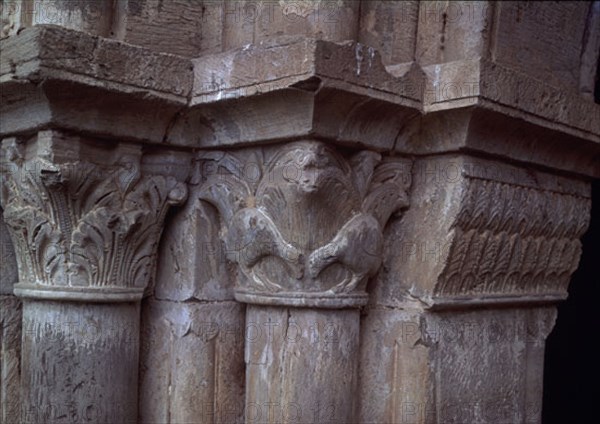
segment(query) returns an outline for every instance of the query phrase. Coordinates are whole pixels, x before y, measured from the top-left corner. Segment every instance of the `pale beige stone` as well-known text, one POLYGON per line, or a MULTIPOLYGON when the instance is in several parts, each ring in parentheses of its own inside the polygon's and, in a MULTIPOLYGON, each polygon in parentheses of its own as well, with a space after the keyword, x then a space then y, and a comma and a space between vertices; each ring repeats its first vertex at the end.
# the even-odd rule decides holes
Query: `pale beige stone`
POLYGON ((221 43, 219 31, 220 11, 214 1, 164 0, 121 0, 116 2, 111 37, 132 44, 142 46, 155 51, 169 53, 189 57, 196 57, 204 53, 211 53, 220 51, 221 43))
POLYGON ((365 288, 367 279, 376 273, 381 261, 382 231, 391 216, 402 212, 408 205, 407 191, 410 186, 411 161, 399 159, 383 160, 378 153, 363 151, 346 157, 323 143, 311 139, 277 148, 251 149, 240 155, 226 153, 209 155, 203 168, 210 171, 199 193, 200 197, 218 208, 226 236, 224 240, 228 259, 239 266, 241 273, 235 292, 236 299, 246 303, 321 308, 343 308, 364 305, 367 299, 365 288))
POLYGON ((14 249, 7 227, 2 216, 2 210, 0 207, 0 422, 5 423, 18 422, 20 415, 20 400, 21 328, 22 324, 21 301, 13 295, 13 286, 18 280, 18 272, 14 249))
POLYGON ((13 239, 19 271, 16 293, 25 298, 23 344, 18 343, 19 301, 11 297, 15 270, 2 275, 2 352, 0 387, 2 420, 14 417, 20 401, 11 395, 20 366, 24 409, 20 422, 65 421, 134 422, 139 409, 141 422, 264 422, 457 423, 540 422, 544 344, 581 253, 580 238, 589 224, 590 178, 600 177, 600 108, 591 98, 598 59, 598 14, 592 3, 308 1, 124 1, 102 3, 107 12, 98 18, 87 12, 91 2, 56 0, 61 13, 53 17, 15 13, 3 6, 0 62, 3 212, 13 239), (95 339, 71 322, 103 330, 95 339), (339 12, 336 22, 323 21, 322 9, 339 12))
POLYGON ((55 422, 84 422, 97 423, 118 422, 131 424, 137 422, 137 397, 139 334, 139 303, 91 303, 38 300, 25 300, 23 307, 22 376, 22 408, 21 423, 55 422))
POLYGON ((431 423, 436 422, 453 423, 476 422, 484 423, 513 422, 540 422, 544 347, 545 339, 553 327, 556 313, 554 308, 453 311, 430 313, 417 309, 386 309, 374 307, 368 311, 361 328, 363 335, 360 378, 360 422, 367 423, 431 423))
POLYGON ((243 423, 244 403, 244 344, 246 336, 244 321, 244 306, 235 302, 213 302, 209 303, 191 302, 181 303, 148 299, 143 304, 141 337, 140 378, 140 423, 243 423))
POLYGON ((373 47, 379 52, 385 65, 390 66, 415 61, 415 53, 418 23, 419 1, 367 1, 361 3, 361 16, 359 40, 362 44, 373 47))
MULTIPOLYGON (((153 275, 156 262, 156 249, 167 209, 186 200, 187 188, 175 177, 187 177, 178 170, 169 170, 168 155, 160 160, 154 152, 143 155, 140 146, 128 144, 105 146, 80 140, 62 132, 47 130, 29 139, 8 138, 2 141, 2 204, 5 220, 14 242, 19 275, 14 294, 24 298, 21 376, 21 422, 137 422, 137 404, 140 300, 153 275)), ((3 411, 16 401, 15 396, 9 397, 5 390, 15 390, 14 380, 17 366, 12 339, 19 330, 13 321, 19 309, 3 300, 2 334, 2 389, 3 411)))
POLYGON ((246 324, 248 331, 246 341, 246 422, 322 422, 345 423, 355 420, 359 334, 359 311, 355 309, 338 310, 290 308, 249 305, 246 324))
POLYGON ((417 41, 416 45, 415 58, 420 64, 425 65, 446 63, 461 60, 471 60, 479 58, 488 57, 489 40, 492 36, 493 25, 491 24, 496 3, 487 1, 424 1, 419 3, 419 9, 418 14, 414 19, 418 20, 417 41))
POLYGON ((18 272, 14 249, 7 226, 2 216, 4 211, 0 207, 0 262, 1 266, 0 279, 0 295, 13 295, 13 285, 18 281, 18 272))
POLYGON ((510 1, 498 3, 494 24, 496 32, 492 41, 492 54, 495 61, 507 65, 569 91, 579 91, 579 81, 584 35, 592 21, 586 18, 591 11, 593 2, 562 3, 549 7, 539 3, 527 3, 510 1))
POLYGON ((22 29, 35 25, 51 24, 106 37, 110 36, 113 14, 112 2, 91 0, 3 0, 1 4, 2 10, 2 28, 0 28, 0 37, 17 34, 22 29))
MULTIPOLYGON (((21 396, 20 391, 21 383, 20 379, 21 371, 21 320, 22 316, 21 307, 21 301, 12 295, 0 295, 0 422, 5 423, 9 423, 18 422, 20 418, 21 402, 21 396)), ((5 263, 2 263, 2 272, 4 272, 5 263)))
POLYGON ((223 49, 228 50, 259 42, 280 36, 301 36, 336 41, 357 40, 360 0, 321 0, 297 1, 293 0, 243 1, 230 1, 224 0, 222 4, 223 24, 223 49))

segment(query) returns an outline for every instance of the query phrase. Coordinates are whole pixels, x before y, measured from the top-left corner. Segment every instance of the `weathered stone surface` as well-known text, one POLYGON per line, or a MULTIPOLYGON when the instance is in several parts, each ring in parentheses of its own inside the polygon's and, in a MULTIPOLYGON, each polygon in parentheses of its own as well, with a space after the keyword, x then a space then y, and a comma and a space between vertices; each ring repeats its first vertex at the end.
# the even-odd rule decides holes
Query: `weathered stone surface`
POLYGON ((18 271, 14 249, 7 226, 2 216, 3 211, 0 207, 0 269, 0 295, 12 295, 13 291, 13 286, 18 280, 18 271))
POLYGON ((175 124, 171 133, 173 141, 183 139, 182 134, 192 133, 196 136, 187 142, 205 147, 253 143, 315 136, 354 146, 360 145, 381 151, 391 149, 404 121, 417 115, 423 83, 419 69, 409 69, 402 77, 395 77, 387 72, 375 50, 357 43, 338 44, 317 40, 292 38, 282 44, 266 42, 221 54, 195 60, 195 82, 191 102, 192 109, 175 124))
POLYGON ((600 4, 594 2, 589 9, 584 35, 581 57, 580 75, 579 84, 579 91, 583 97, 593 100, 596 81, 596 76, 598 68, 598 51, 600 51, 600 4))
POLYGON ((335 310, 271 307, 249 305, 246 324, 248 331, 246 346, 246 422, 317 422, 346 423, 355 421, 355 393, 357 385, 357 375, 359 335, 359 311, 355 309, 335 310))
MULTIPOLYGON (((382 152, 392 149, 408 154, 450 151, 480 143, 488 137, 473 137, 469 145, 447 141, 444 133, 427 140, 429 132, 458 108, 470 107, 475 111, 489 111, 487 125, 512 126, 533 125, 543 130, 539 137, 556 139, 557 151, 548 156, 573 155, 572 143, 580 145, 584 158, 596 158, 600 120, 596 104, 487 59, 470 59, 426 66, 422 72, 417 64, 410 65, 397 77, 387 72, 374 49, 358 44, 338 44, 322 41, 293 39, 250 46, 219 55, 211 55, 194 61, 194 77, 188 68, 190 61, 168 55, 151 54, 146 50, 58 28, 36 27, 3 41, 3 119, 0 129, 3 134, 30 131, 51 124, 83 132, 195 147, 271 142, 315 136, 351 146, 364 145, 382 152), (112 58, 128 65, 112 66, 100 72, 112 58), (80 62, 56 59, 79 56, 87 58, 80 62), (68 94, 76 85, 80 95, 72 96, 68 94), (568 144, 559 138, 569 136, 568 144), (449 115, 434 114, 450 110, 449 115), (142 63, 132 58, 145 57, 142 63), (175 90, 178 96, 166 93, 175 90)), ((596 171, 577 162, 572 166, 544 160, 548 155, 537 151, 550 149, 543 140, 523 147, 521 142, 507 143, 499 140, 477 149, 519 160, 595 175, 596 171)))
MULTIPOLYGON (((396 148, 400 153, 427 154, 442 153, 446 151, 473 151, 492 154, 525 164, 534 164, 561 170, 584 176, 600 176, 600 158, 595 133, 589 132, 591 140, 585 141, 561 130, 562 125, 551 124, 551 128, 544 128, 516 117, 506 116, 501 113, 469 108, 434 113, 417 119, 412 123, 412 128, 407 128, 397 141, 396 148), (573 149, 572 145, 578 145, 578 149, 573 149)), ((592 110, 582 116, 595 116, 592 110)))
POLYGON ((154 289, 154 294, 157 299, 181 302, 192 300, 209 301, 233 300, 233 287, 232 274, 228 268, 224 244, 219 236, 220 225, 217 213, 212 206, 200 199, 198 188, 191 188, 190 197, 185 206, 172 215, 167 230, 162 238, 158 254, 156 285, 154 289))
MULTIPOLYGON (((20 275, 17 294, 42 298, 25 302, 22 422, 134 422, 139 406, 142 422, 381 422, 458 423, 539 422, 544 342, 580 254, 579 239, 589 221, 589 178, 600 176, 600 112, 591 100, 598 60, 598 12, 590 2, 564 5, 486 2, 206 1, 119 1, 97 5, 107 12, 95 20, 88 1, 55 1, 59 16, 12 15, 3 7, 0 67, 2 135, 8 156, 3 162, 2 204, 16 244, 20 275), (139 303, 127 303, 144 295, 142 366, 137 363, 138 345, 117 323, 139 336, 139 303), (191 197, 186 207, 166 217, 166 208, 181 199, 178 182, 188 181, 191 197), (323 21, 322 8, 340 11, 336 23, 323 21), (57 294, 78 302, 56 302, 46 299, 57 294), (193 157, 199 169, 188 179, 189 163, 193 157), (168 229, 155 255, 164 218, 168 229), (89 339, 90 324, 103 334, 89 339), (242 345, 245 351, 246 391, 243 378, 242 345), (150 280, 155 265, 159 266, 155 285, 150 280), (142 377, 138 400, 137 371, 142 377), (122 296, 133 285, 135 294, 122 296)), ((18 302, 8 297, 0 300, 12 317, 10 334, 2 332, 1 392, 3 420, 16 409, 5 401, 17 367, 5 354, 8 339, 14 348, 18 302)), ((2 293, 11 292, 11 274, 2 283, 2 293)))
POLYGON ((140 423, 174 422, 217 423, 242 423, 244 413, 244 368, 243 355, 245 331, 244 306, 233 300, 233 278, 226 259, 224 247, 219 235, 220 226, 217 211, 210 205, 199 198, 199 187, 205 177, 203 166, 198 165, 190 180, 190 196, 185 206, 171 215, 165 224, 166 230, 158 250, 156 284, 150 291, 154 295, 142 303, 141 355, 140 362, 140 423))
POLYGON ((579 91, 579 83, 582 54, 582 42, 586 28, 592 21, 585 22, 594 2, 559 3, 550 8, 540 3, 502 2, 496 4, 495 33, 492 42, 492 55, 497 63, 503 63, 553 85, 575 92, 579 91))
POLYGON ((225 243, 229 260, 238 264, 243 276, 235 292, 237 299, 243 302, 336 308, 360 305, 366 302, 365 286, 367 278, 376 272, 380 263, 382 231, 390 216, 408 206, 406 192, 410 185, 410 160, 382 160, 377 153, 364 151, 348 158, 316 140, 290 144, 282 149, 254 149, 242 156, 225 153, 210 157, 204 168, 211 171, 201 190, 200 197, 218 207, 226 232, 225 243))
MULTIPOLYGON (((8 296, 0 294, 0 422, 5 423, 9 423, 18 422, 20 417, 20 385, 21 363, 21 301, 13 296, 8 296)), ((2 273, 6 263, 2 262, 2 273)))
POLYGON ((587 227, 590 211, 589 184, 582 181, 461 155, 418 160, 414 166, 411 205, 400 222, 395 222, 388 232, 384 250, 390 254, 384 260, 384 272, 379 275, 381 281, 373 285, 372 298, 376 304, 398 306, 411 299, 432 306, 471 305, 485 303, 545 302, 564 298, 571 273, 577 268, 580 252, 580 238, 587 227))
POLYGON ((485 61, 462 61, 424 67, 423 71, 428 75, 424 96, 424 111, 431 112, 473 106, 530 122, 537 125, 598 143, 598 134, 600 130, 600 119, 597 111, 598 105, 583 99, 578 95, 554 87, 522 73, 518 73, 506 67, 485 61))
POLYGON ((556 311, 553 307, 537 308, 455 311, 440 313, 429 313, 415 309, 369 308, 361 328, 360 404, 359 423, 432 423, 436 422, 459 423, 540 422, 544 347, 545 339, 553 327, 556 311))
POLYGON ((162 222, 169 207, 184 202, 188 189, 174 177, 151 172, 159 168, 160 173, 169 172, 164 167, 168 162, 153 163, 152 159, 142 160, 141 148, 134 145, 122 145, 110 148, 74 143, 78 141, 55 131, 39 132, 36 138, 27 142, 9 139, 3 141, 2 198, 5 219, 15 242, 19 272, 19 283, 14 290, 21 296, 61 299, 85 299, 93 301, 139 300, 154 271, 156 249, 162 229, 162 222))
POLYGON ((386 66, 395 65, 415 61, 415 51, 417 35, 419 5, 419 1, 405 1, 399 2, 374 0, 361 2, 361 16, 359 42, 373 48, 381 54, 383 62, 386 66))
POLYGON ((112 37, 136 45, 157 51, 191 57, 196 57, 203 53, 221 51, 221 44, 218 36, 220 24, 220 14, 215 1, 163 0, 123 0, 116 2, 113 23, 112 37))
POLYGON ((5 423, 18 422, 20 415, 20 366, 21 360, 20 356, 21 344, 21 301, 13 296, 13 286, 18 280, 17 264, 14 250, 7 227, 2 216, 2 210, 0 207, 0 422, 5 423))
POLYGON ((223 49, 227 50, 253 44, 279 36, 300 36, 336 41, 357 40, 360 0, 320 0, 298 1, 294 0, 244 1, 231 1, 223 0, 222 4, 223 26, 223 49))
POLYGON ((119 88, 129 87, 148 90, 148 94, 158 93, 175 98, 186 96, 191 82, 191 71, 188 60, 172 55, 155 53, 116 41, 90 35, 53 26, 39 26, 22 31, 19 35, 2 40, 2 49, 3 55, 0 75, 3 80, 12 79, 42 78, 54 76, 82 82, 92 81, 101 86, 119 88))
POLYGON ((590 199, 589 184, 580 180, 464 155, 446 155, 415 160, 409 208, 400 220, 392 222, 386 232, 382 270, 370 285, 370 303, 361 327, 360 422, 371 423, 381 422, 454 423, 540 422, 544 342, 554 323, 555 309, 547 305, 566 297, 567 284, 579 261, 581 237, 589 220, 590 199))
POLYGON ((105 37, 110 36, 113 15, 111 2, 90 0, 4 0, 0 6, 2 10, 2 25, 0 33, 0 38, 16 34, 21 30, 33 25, 48 24, 59 25, 63 27, 105 37))
POLYGON ((140 423, 242 423, 244 411, 244 343, 246 335, 244 323, 244 306, 234 302, 218 302, 210 303, 188 302, 184 303, 147 299, 143 304, 140 369, 140 423))
POLYGON ((412 20, 418 20, 417 39, 415 50, 415 59, 424 66, 445 63, 462 60, 473 60, 488 56, 489 40, 492 36, 493 26, 492 22, 495 3, 487 1, 454 1, 450 2, 438 1, 419 2, 419 13, 412 20))
POLYGON ((217 55, 208 56, 194 60, 195 68, 195 78, 192 104, 212 102, 216 100, 248 96, 265 91, 260 89, 260 83, 270 91, 292 86, 314 92, 319 86, 311 89, 309 83, 300 84, 315 77, 325 81, 332 80, 330 85, 362 93, 369 89, 369 96, 386 100, 397 99, 396 103, 411 105, 420 100, 417 90, 417 80, 396 78, 388 73, 382 63, 378 52, 372 48, 355 42, 335 43, 309 38, 290 37, 272 41, 266 41, 217 55))
POLYGON ((2 204, 7 225, 14 241, 20 280, 15 287, 16 295, 27 298, 23 313, 22 405, 20 422, 128 422, 135 423, 137 419, 137 381, 139 325, 139 302, 154 273, 157 245, 168 208, 185 200, 187 189, 179 180, 187 178, 189 167, 181 166, 185 156, 147 150, 142 153, 141 146, 127 143, 97 143, 57 131, 43 131, 28 139, 18 138, 4 139, 2 145, 2 204))
MULTIPOLYGON (((445 64, 457 61, 485 59, 514 70, 547 84, 579 95, 582 77, 589 81, 589 66, 595 69, 598 52, 592 50, 600 38, 597 28, 598 17, 591 2, 580 2, 552 7, 542 4, 528 4, 521 2, 456 1, 452 2, 431 1, 419 3, 418 11, 403 2, 386 2, 387 15, 381 21, 389 25, 400 20, 407 23, 406 29, 409 34, 417 33, 414 44, 414 60, 423 66, 445 64), (417 29, 413 30, 411 26, 416 24, 417 29)), ((377 31, 372 17, 363 21, 362 31, 372 42, 382 44, 383 49, 400 48, 411 45, 412 38, 397 40, 402 31, 389 32, 396 38, 388 41, 385 34, 377 31)), ((366 9, 367 16, 381 16, 381 6, 374 4, 366 9)), ((385 64, 401 63, 399 61, 389 62, 385 64)))
POLYGON ((26 300, 23 305, 22 384, 22 413, 20 422, 29 423, 51 422, 56 423, 88 422, 97 424, 113 422, 137 423, 137 396, 139 329, 139 303, 100 304, 59 302, 38 300, 26 300))
POLYGON ((0 109, 3 118, 0 122, 0 134, 30 133, 49 126, 103 136, 110 136, 147 141, 162 142, 173 119, 185 104, 192 84, 192 69, 189 60, 177 56, 153 53, 145 49, 53 26, 37 26, 23 31, 18 35, 0 41, 0 78, 2 105, 0 109))

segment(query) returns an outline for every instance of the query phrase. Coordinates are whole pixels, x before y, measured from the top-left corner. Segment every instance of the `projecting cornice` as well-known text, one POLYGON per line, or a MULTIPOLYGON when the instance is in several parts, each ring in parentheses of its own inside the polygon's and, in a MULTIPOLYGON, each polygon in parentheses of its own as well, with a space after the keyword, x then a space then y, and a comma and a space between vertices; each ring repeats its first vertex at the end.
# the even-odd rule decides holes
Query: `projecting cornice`
POLYGON ((160 143, 175 116, 188 102, 187 98, 192 86, 193 73, 190 60, 172 55, 161 54, 123 43, 55 26, 35 26, 0 41, 0 79, 2 102, 0 132, 3 136, 18 134, 32 134, 39 129, 60 128, 99 136, 116 137, 160 143))
POLYGON ((589 176, 600 176, 600 106, 581 96, 486 59, 457 61, 421 67, 414 63, 384 68, 378 53, 370 47, 354 42, 336 43, 305 38, 285 37, 195 59, 154 52, 120 42, 52 26, 35 26, 1 41, 2 120, 0 135, 31 134, 40 129, 66 129, 95 136, 112 137, 191 148, 211 148, 314 138, 336 144, 387 152, 418 155, 462 151, 477 152, 589 176))

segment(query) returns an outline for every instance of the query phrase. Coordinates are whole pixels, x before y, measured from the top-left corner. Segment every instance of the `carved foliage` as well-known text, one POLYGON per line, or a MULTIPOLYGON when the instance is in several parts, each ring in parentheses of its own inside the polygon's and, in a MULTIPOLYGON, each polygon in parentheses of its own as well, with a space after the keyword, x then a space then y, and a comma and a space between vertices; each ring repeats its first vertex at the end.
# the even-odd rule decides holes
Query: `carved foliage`
POLYGON ((364 286, 368 277, 378 270, 381 260, 382 230, 392 213, 397 212, 408 206, 407 191, 410 181, 410 167, 407 161, 399 160, 382 162, 380 155, 372 152, 361 152, 348 159, 320 142, 298 142, 279 148, 272 155, 268 149, 246 156, 245 163, 230 154, 212 158, 214 171, 208 177, 201 191, 201 197, 217 206, 223 218, 225 229, 225 238, 229 259, 237 263, 247 279, 237 290, 238 299, 246 294, 269 297, 283 303, 314 303, 330 304, 333 298, 358 296, 364 298, 364 286))
POLYGON ((149 281, 164 217, 170 205, 182 202, 186 195, 186 187, 171 177, 156 175, 142 175, 139 157, 126 157, 119 163, 109 166, 98 165, 85 161, 56 164, 43 157, 25 160, 14 146, 8 146, 2 184, 2 203, 5 219, 10 229, 17 255, 20 285, 53 288, 96 288, 131 288, 143 290, 149 281))
POLYGON ((589 219, 590 199, 572 194, 470 177, 467 182, 461 210, 453 226, 453 240, 449 249, 448 261, 438 283, 437 294, 443 296, 483 294, 490 295, 537 295, 541 294, 556 295, 565 294, 571 275, 577 267, 581 251, 580 238, 585 231, 589 219))

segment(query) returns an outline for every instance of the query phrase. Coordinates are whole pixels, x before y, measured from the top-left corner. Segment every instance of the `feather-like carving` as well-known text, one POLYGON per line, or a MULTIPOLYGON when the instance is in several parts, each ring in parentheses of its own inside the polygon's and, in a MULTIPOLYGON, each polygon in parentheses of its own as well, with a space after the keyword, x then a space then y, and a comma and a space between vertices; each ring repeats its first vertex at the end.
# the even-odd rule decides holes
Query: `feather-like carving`
POLYGON ((579 239, 585 230, 589 217, 590 198, 538 188, 521 186, 498 181, 467 177, 465 181, 460 210, 452 226, 449 254, 436 286, 436 293, 441 296, 457 296, 495 294, 525 294, 555 292, 567 289, 563 280, 575 270, 579 254, 579 239), (470 281, 477 281, 473 287, 470 281))

